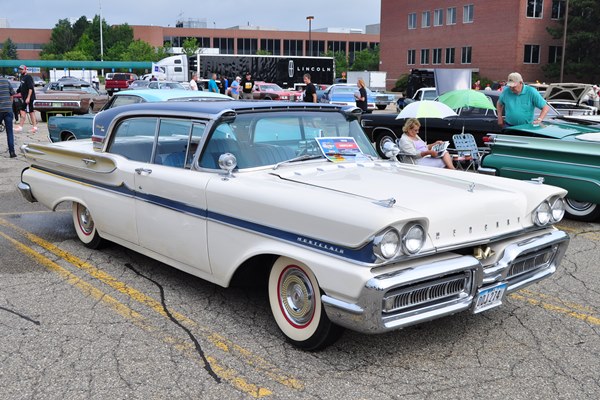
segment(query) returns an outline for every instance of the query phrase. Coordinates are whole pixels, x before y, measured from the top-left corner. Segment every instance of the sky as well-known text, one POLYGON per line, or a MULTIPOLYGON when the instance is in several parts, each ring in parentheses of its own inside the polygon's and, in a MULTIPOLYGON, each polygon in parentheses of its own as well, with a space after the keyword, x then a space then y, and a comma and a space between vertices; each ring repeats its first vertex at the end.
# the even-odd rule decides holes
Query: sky
POLYGON ((103 18, 110 26, 125 23, 133 25, 175 26, 176 20, 205 19, 209 28, 222 29, 240 25, 249 25, 295 31, 308 31, 307 16, 314 16, 311 29, 328 28, 353 28, 364 29, 366 25, 380 23, 380 0, 302 0, 298 1, 280 0, 152 0, 131 2, 120 0, 85 0, 81 1, 67 0, 27 0, 27 6, 0 7, 0 19, 7 19, 10 28, 35 28, 52 29, 60 19, 77 19, 83 15, 90 19, 101 12, 103 18))

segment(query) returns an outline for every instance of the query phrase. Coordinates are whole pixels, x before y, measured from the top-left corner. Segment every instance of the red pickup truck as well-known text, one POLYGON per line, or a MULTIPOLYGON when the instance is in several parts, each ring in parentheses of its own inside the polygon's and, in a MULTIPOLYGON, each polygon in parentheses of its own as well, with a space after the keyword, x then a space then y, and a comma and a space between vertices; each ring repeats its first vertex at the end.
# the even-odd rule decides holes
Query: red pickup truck
POLYGON ((114 73, 112 79, 107 79, 105 82, 105 88, 108 94, 112 96, 113 93, 119 91, 128 89, 130 84, 134 81, 138 79, 138 75, 131 73, 114 73))

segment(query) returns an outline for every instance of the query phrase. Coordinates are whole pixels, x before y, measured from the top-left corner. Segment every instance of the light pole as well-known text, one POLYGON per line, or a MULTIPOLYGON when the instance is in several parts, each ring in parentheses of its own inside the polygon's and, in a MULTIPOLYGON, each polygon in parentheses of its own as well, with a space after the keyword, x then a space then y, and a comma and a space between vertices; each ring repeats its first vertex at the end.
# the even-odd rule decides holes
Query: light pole
MULTIPOLYGON (((99 0, 99 6, 100 12, 99 16, 100 28, 100 48, 101 62, 103 62, 103 34, 102 17, 101 0, 99 0)), ((101 75, 104 76, 104 71, 102 66, 101 69, 101 75)))
POLYGON ((568 18, 569 2, 570 1, 566 0, 565 12, 564 23, 563 37, 562 50, 561 60, 560 75, 560 83, 563 83, 564 67, 565 58, 566 54, 566 44, 567 30, 568 18))
POLYGON ((312 56, 312 48, 311 31, 311 27, 312 21, 314 18, 314 16, 307 16, 306 19, 308 20, 309 26, 309 32, 308 30, 309 36, 309 55, 312 56))

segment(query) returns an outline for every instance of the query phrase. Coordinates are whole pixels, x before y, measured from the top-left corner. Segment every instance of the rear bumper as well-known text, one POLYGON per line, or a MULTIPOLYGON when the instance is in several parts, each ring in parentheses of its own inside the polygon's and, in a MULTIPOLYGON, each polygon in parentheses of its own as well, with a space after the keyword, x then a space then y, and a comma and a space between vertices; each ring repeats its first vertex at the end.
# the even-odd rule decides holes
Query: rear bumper
POLYGON ((432 320, 466 310, 474 310, 478 292, 499 285, 506 285, 505 295, 541 280, 553 274, 563 258, 569 243, 569 236, 564 232, 550 227, 544 232, 518 239, 505 247, 503 253, 493 265, 482 266, 479 260, 472 256, 458 256, 448 259, 429 263, 425 261, 413 267, 404 268, 395 272, 378 275, 366 282, 358 302, 353 304, 324 295, 322 299, 328 317, 335 323, 353 330, 365 333, 381 333, 432 320))

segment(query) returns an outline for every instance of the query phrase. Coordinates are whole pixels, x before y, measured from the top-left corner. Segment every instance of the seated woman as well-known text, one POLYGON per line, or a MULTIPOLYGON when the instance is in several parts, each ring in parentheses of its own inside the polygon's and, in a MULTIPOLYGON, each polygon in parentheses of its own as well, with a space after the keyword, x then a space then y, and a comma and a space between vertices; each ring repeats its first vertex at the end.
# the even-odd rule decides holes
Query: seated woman
POLYGON ((417 118, 410 118, 405 123, 402 129, 404 133, 401 138, 399 143, 401 152, 414 158, 416 163, 420 165, 438 167, 442 168, 455 169, 451 159, 450 154, 446 151, 441 158, 437 158, 438 154, 432 147, 437 144, 442 143, 442 141, 438 141, 429 145, 421 139, 418 135, 420 124, 417 118))

